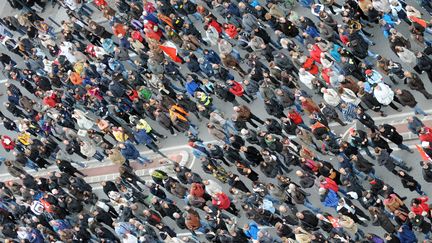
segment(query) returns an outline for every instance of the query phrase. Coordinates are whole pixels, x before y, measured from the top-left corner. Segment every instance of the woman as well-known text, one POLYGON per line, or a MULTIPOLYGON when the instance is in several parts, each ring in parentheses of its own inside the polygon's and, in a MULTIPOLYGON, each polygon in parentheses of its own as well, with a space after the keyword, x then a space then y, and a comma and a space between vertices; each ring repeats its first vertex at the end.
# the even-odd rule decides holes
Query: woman
POLYGON ((408 49, 404 47, 398 46, 395 47, 396 53, 402 61, 402 62, 410 64, 415 64, 417 59, 414 53, 408 49))
POLYGON ((376 207, 371 207, 370 206, 369 211, 373 218, 373 220, 372 220, 374 225, 380 226, 388 233, 392 233, 396 232, 396 228, 395 226, 386 214, 380 209, 376 207))
POLYGON ((432 165, 428 162, 421 161, 420 164, 421 168, 422 166, 422 171, 423 179, 427 182, 432 182, 432 165))
POLYGON ((94 122, 87 118, 84 112, 80 111, 82 110, 75 109, 72 115, 72 116, 76 121, 77 124, 80 129, 84 130, 88 130, 92 128, 94 126, 94 122))
POLYGON ((410 191, 414 191, 414 190, 420 194, 421 195, 425 195, 425 194, 421 189, 421 184, 416 181, 412 176, 408 175, 405 171, 401 170, 399 170, 398 173, 398 175, 401 179, 402 184, 404 188, 408 188, 410 191))

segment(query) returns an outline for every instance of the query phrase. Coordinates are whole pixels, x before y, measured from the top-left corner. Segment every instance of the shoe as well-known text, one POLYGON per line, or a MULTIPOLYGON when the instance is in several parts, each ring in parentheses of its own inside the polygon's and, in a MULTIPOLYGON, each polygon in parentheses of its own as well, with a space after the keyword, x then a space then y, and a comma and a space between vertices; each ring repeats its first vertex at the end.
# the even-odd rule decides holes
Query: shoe
POLYGON ((409 167, 406 169, 408 172, 412 170, 412 167, 409 167))
POLYGON ((168 138, 168 136, 163 136, 164 139, 168 138))
POLYGON ((173 136, 177 136, 179 134, 175 133, 174 132, 173 136))

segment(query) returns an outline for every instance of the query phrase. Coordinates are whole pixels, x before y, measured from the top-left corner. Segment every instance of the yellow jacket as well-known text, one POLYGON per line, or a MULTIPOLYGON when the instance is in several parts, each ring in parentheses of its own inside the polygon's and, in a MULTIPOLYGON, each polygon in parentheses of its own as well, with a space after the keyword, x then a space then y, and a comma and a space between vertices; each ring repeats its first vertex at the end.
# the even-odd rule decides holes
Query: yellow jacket
POLYGON ((146 120, 142 119, 141 118, 136 126, 137 129, 140 130, 144 129, 147 133, 151 132, 152 130, 151 126, 150 126, 146 120))
POLYGON ((114 129, 112 133, 115 138, 118 142, 124 142, 129 138, 127 134, 123 131, 115 130, 114 129))

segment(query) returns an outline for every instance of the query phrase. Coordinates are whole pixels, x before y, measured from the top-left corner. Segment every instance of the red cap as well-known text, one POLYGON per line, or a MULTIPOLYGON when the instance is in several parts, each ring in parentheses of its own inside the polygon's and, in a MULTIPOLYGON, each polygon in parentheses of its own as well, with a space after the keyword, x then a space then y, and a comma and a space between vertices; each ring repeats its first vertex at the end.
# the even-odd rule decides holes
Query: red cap
POLYGON ((372 70, 368 69, 365 71, 366 76, 367 75, 372 74, 372 70))

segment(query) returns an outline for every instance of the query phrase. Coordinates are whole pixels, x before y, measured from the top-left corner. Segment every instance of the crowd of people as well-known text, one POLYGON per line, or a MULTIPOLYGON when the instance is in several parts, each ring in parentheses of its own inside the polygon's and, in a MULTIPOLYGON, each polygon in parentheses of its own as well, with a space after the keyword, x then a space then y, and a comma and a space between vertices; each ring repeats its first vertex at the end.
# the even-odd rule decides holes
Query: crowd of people
POLYGON ((14 180, 0 182, 0 237, 5 242, 174 242, 178 243, 203 242, 228 243, 232 242, 287 243, 331 242, 412 243, 422 240, 429 241, 432 230, 432 214, 424 184, 432 181, 432 129, 425 125, 419 117, 429 115, 420 104, 419 100, 432 98, 424 82, 432 81, 432 42, 431 2, 427 0, 337 0, 235 0, 141 0, 56 0, 51 2, 66 10, 67 20, 62 20, 59 34, 43 16, 48 0, 7 0, 17 13, 0 18, 1 64, 6 79, 4 95, 8 97, 0 118, 7 133, 0 136, 0 142, 5 152, 0 160, 14 180), (396 147, 406 153, 414 153, 394 125, 376 122, 374 116, 386 116, 389 109, 399 111, 408 106, 414 114, 407 118, 408 130, 418 137, 423 158, 420 163, 405 162, 392 151, 396 147), (159 149, 161 140, 181 135, 201 167, 192 169, 172 161, 159 149), (102 182, 103 195, 98 195, 86 179, 85 168, 90 159, 119 165, 119 178, 102 182), (141 153, 144 146, 169 162, 173 171, 153 170, 150 182, 138 176, 130 163, 153 164, 153 160, 141 153), (369 50, 376 44, 372 29, 379 29, 394 54, 369 50), (333 132, 331 125, 347 127, 348 136, 343 138, 333 132), (386 182, 377 167, 382 167, 394 175, 395 180, 386 182), (423 172, 423 181, 409 175, 414 166, 423 172), (59 170, 35 177, 32 172, 54 167, 59 170), (400 185, 419 196, 409 198, 401 192, 400 185), (311 194, 319 194, 320 205, 311 200, 311 194), (202 133, 208 133, 214 140, 204 142, 202 133), (97 23, 95 15, 102 15, 106 23, 97 23), (354 121, 363 125, 356 128, 349 128, 354 121), (298 13, 307 9, 309 17, 298 13), (267 114, 259 110, 263 105, 267 114))

